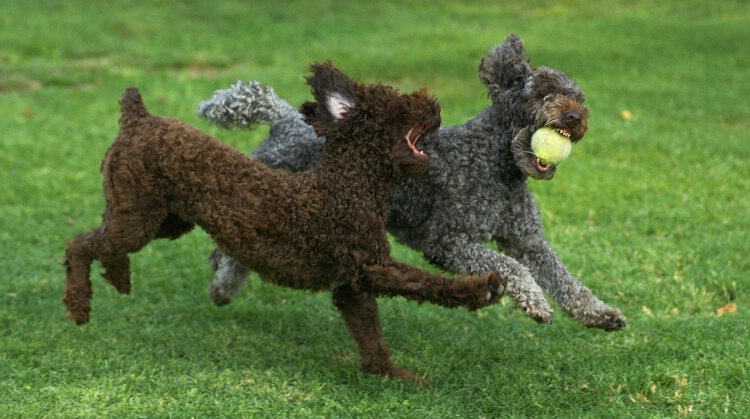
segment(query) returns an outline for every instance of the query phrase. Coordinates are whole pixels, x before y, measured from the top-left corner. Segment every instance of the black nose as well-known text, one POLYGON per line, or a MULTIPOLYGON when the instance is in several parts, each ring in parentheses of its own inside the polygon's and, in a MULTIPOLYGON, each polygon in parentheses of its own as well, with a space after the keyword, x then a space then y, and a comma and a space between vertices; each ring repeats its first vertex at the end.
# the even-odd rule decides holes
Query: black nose
POLYGON ((566 114, 565 113, 564 118, 565 122, 571 127, 575 127, 580 123, 581 119, 581 117, 579 113, 575 112, 570 112, 566 114))

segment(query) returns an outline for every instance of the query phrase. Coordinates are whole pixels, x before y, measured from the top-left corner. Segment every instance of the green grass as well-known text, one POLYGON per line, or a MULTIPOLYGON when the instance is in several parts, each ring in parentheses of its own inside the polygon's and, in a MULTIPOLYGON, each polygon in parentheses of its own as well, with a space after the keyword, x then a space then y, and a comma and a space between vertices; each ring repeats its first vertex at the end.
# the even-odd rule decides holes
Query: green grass
MULTIPOLYGON (((606 11, 594 0, 503 2, 492 1, 372 2, 235 1, 71 1, 9 0, 0 5, 0 247, 0 418, 128 417, 354 417, 387 418, 602 417, 748 417, 750 372, 747 365, 750 273, 750 142, 750 83, 750 5, 744 1, 609 1, 606 11), (302 81, 309 61, 330 59, 348 73, 367 82, 380 81, 408 90, 427 85, 442 101, 444 125, 460 124, 488 105, 474 67, 479 58, 512 31, 524 39, 533 64, 562 69, 585 89, 591 110, 590 131, 550 182, 531 182, 551 243, 567 266, 603 300, 622 309, 630 319, 627 330, 611 334, 583 328, 558 313, 555 324, 541 327, 519 313, 510 301, 473 313, 412 304, 399 299, 381 301, 385 334, 397 363, 430 379, 429 389, 359 373, 356 350, 328 297, 274 287, 254 279, 236 302, 222 309, 211 306, 205 291, 212 274, 205 260, 213 244, 198 231, 177 242, 155 242, 133 258, 133 295, 120 297, 95 273, 92 322, 80 328, 66 321, 61 299, 65 275, 60 263, 67 240, 98 225, 102 208, 99 162, 117 131, 118 101, 124 88, 138 85, 152 111, 184 120, 249 153, 266 132, 222 132, 195 117, 198 102, 239 79, 262 81, 296 106, 310 96, 302 81), (716 310, 733 302, 737 314, 718 316, 716 310), (633 114, 629 121, 619 117, 625 108, 633 114)), ((428 268, 418 254, 396 245, 396 258, 428 268)))

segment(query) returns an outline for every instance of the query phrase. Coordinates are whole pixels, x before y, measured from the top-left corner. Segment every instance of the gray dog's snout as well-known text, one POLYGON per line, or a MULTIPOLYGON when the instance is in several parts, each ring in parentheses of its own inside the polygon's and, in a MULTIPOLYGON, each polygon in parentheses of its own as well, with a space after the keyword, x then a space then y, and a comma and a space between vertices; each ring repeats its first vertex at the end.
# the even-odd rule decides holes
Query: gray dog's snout
POLYGON ((580 123, 581 119, 581 115, 577 112, 570 112, 564 115, 565 122, 573 126, 577 126, 580 123))

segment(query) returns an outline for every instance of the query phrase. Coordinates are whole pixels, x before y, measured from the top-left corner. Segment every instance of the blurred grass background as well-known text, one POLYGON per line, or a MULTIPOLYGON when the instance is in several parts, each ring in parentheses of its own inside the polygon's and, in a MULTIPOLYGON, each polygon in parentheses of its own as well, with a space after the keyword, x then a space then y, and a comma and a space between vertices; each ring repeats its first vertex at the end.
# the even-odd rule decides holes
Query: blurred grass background
MULTIPOLYGON (((749 409, 747 368, 750 253, 750 142, 750 86, 750 4, 741 0, 663 2, 570 0, 514 3, 494 1, 318 1, 73 1, 9 0, 0 5, 0 245, 5 252, 0 264, 0 417, 388 417, 409 418, 580 417, 746 417, 749 409), (138 86, 155 114, 177 117, 249 153, 267 131, 221 131, 196 118, 197 103, 238 80, 259 80, 295 106, 310 97, 303 80, 308 62, 329 59, 353 77, 410 90, 426 86, 441 99, 444 125, 461 124, 489 105, 475 68, 480 57, 512 31, 523 38, 532 63, 559 69, 583 86, 591 112, 590 131, 550 182, 531 182, 551 243, 570 270, 606 302, 625 311, 629 328, 616 334, 586 329, 559 313, 553 326, 541 326, 522 316, 510 301, 473 313, 382 299, 381 310, 386 337, 397 363, 432 380, 429 390, 361 374, 355 347, 326 294, 312 295, 253 281, 232 306, 213 308, 205 293, 212 274, 205 260, 213 243, 199 230, 176 242, 156 242, 133 258, 133 294, 121 297, 95 273, 92 323, 79 328, 67 322, 61 300, 65 273, 60 263, 67 240, 98 225, 103 207, 98 164, 117 132, 118 98, 128 86, 138 86)), ((395 245, 394 257, 430 269, 417 253, 395 245)))

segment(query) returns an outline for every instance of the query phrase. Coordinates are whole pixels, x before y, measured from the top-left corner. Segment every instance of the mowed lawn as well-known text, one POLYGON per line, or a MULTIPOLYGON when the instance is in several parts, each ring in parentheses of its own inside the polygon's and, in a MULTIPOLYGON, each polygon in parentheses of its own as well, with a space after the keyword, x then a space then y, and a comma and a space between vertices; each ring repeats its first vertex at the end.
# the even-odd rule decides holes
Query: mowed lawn
MULTIPOLYGON (((746 417, 750 415, 748 351, 750 308, 750 3, 741 0, 664 2, 591 0, 506 2, 490 1, 158 1, 8 0, 0 6, 0 283, 0 418, 215 418, 261 418, 746 417), (382 82, 408 91, 426 86, 441 100, 443 125, 463 124, 489 104, 476 72, 477 61, 511 32, 523 38, 532 63, 561 70, 583 87, 591 112, 589 132, 549 182, 530 181, 552 245, 569 269, 602 299, 627 314, 628 328, 614 333, 586 329, 557 310, 554 324, 540 326, 522 315, 507 296, 499 305, 472 313, 385 299, 379 301, 384 331, 396 363, 431 380, 429 388, 360 373, 357 351, 327 294, 313 294, 271 286, 254 277, 238 299, 228 307, 214 308, 206 294, 213 273, 206 262, 213 242, 199 230, 175 242, 157 241, 132 257, 133 293, 122 297, 102 279, 95 264, 92 322, 79 328, 68 321, 61 301, 66 273, 61 263, 67 240, 99 225, 102 210, 100 161, 117 133, 118 101, 126 87, 138 86, 151 112, 184 120, 249 154, 268 130, 223 132, 195 116, 199 102, 238 80, 259 80, 296 106, 311 97, 303 81, 308 63, 327 59, 363 82, 382 82)), ((419 254, 393 243, 395 258, 434 271, 419 254)))

